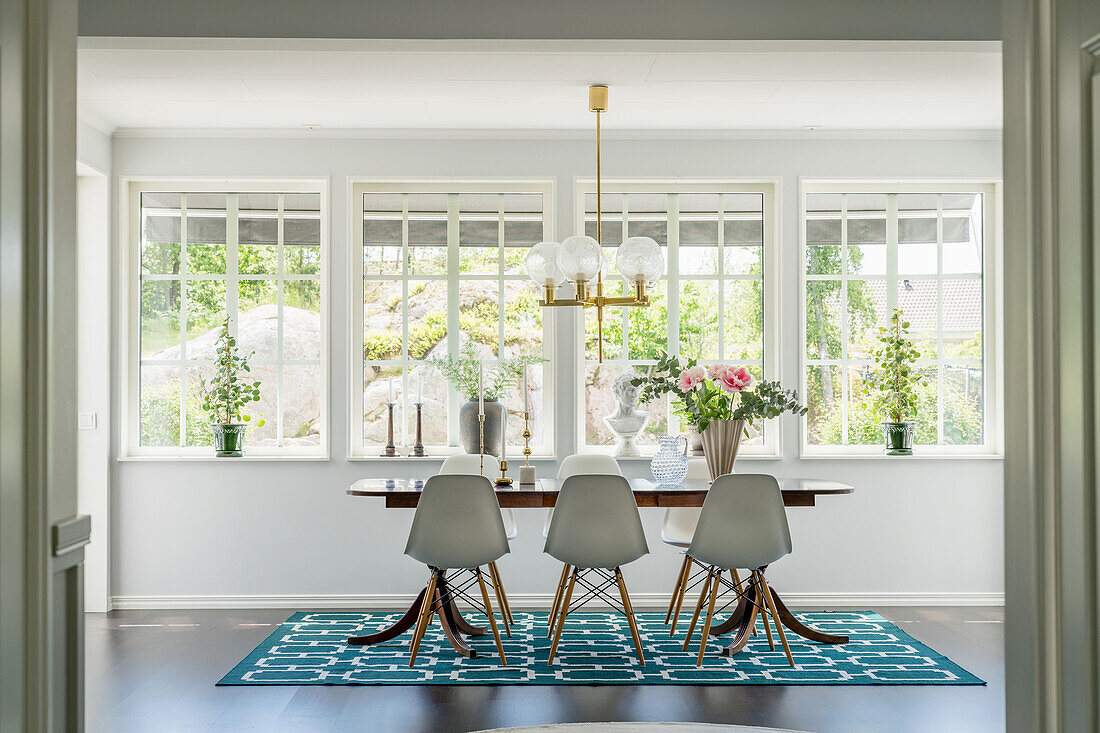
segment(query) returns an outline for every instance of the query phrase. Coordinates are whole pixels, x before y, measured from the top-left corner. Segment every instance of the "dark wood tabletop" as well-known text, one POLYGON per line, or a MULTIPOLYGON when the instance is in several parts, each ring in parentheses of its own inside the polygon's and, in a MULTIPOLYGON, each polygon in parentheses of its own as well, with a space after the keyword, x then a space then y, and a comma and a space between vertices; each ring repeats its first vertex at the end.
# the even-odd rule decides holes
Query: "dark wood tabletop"
MULTIPOLYGON (((639 507, 700 507, 709 488, 709 481, 688 481, 676 486, 658 485, 651 480, 634 478, 629 481, 639 507)), ((386 508, 411 508, 416 507, 424 479, 381 479, 360 479, 345 491, 348 495, 385 498, 386 508)), ((514 484, 506 487, 496 486, 496 493, 501 507, 510 508, 551 507, 555 504, 561 482, 553 478, 537 479, 535 484, 514 484)), ((817 496, 848 494, 854 492, 854 487, 839 482, 802 478, 778 478, 785 506, 797 507, 815 506, 817 496)))

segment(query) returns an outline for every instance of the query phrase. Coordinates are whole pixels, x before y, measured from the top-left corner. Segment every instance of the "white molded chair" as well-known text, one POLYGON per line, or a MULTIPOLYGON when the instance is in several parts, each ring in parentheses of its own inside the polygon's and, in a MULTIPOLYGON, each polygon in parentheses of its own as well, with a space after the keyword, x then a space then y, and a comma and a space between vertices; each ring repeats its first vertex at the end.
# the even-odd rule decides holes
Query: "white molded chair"
POLYGON ((597 596, 611 602, 607 589, 617 585, 623 610, 628 620, 639 661, 643 667, 645 662, 641 640, 633 610, 620 568, 649 553, 636 502, 629 482, 623 476, 603 474, 575 474, 565 480, 558 495, 555 515, 547 536, 544 551, 563 563, 563 573, 570 577, 562 598, 555 597, 555 606, 560 606, 556 630, 549 654, 548 665, 553 662, 573 596, 574 587, 579 577, 586 575, 591 578, 580 581, 587 592, 573 611, 597 596))
MULTIPOLYGON (((492 483, 499 474, 499 463, 496 457, 486 454, 482 471, 482 457, 477 454, 457 454, 446 457, 439 470, 439 475, 483 475, 492 483)), ((510 625, 515 623, 501 577, 495 561, 487 565, 497 593, 498 606, 500 605, 504 616, 507 635, 510 636, 510 625)), ((514 512, 511 508, 501 508, 500 512, 507 539, 511 540, 517 537, 518 529, 514 512)))
POLYGON ((444 614, 444 605, 453 602, 458 595, 477 607, 477 602, 452 583, 453 576, 445 579, 446 598, 440 594, 440 582, 448 571, 467 571, 473 574, 479 587, 484 611, 488 617, 502 665, 507 662, 480 566, 493 563, 510 551, 493 485, 487 478, 475 475, 436 475, 427 480, 420 495, 404 553, 427 565, 430 570, 430 576, 410 646, 410 668, 414 665, 420 643, 433 614, 444 614))
MULTIPOLYGON (((609 455, 597 454, 574 454, 564 458, 557 473, 557 480, 562 481, 574 475, 585 474, 593 474, 622 475, 621 469, 615 459, 609 455)), ((543 530, 543 537, 547 538, 554 512, 553 506, 547 513, 543 530)))
MULTIPOLYGON (((727 474, 716 479, 710 489, 701 511, 696 531, 687 553, 696 562, 706 567, 707 576, 684 645, 686 651, 703 605, 702 600, 710 589, 709 606, 704 622, 697 664, 701 665, 719 591, 722 585, 731 585, 721 577, 724 571, 747 567, 751 572, 747 590, 751 592, 750 622, 760 609, 766 617, 770 614, 790 665, 794 663, 778 613, 764 574, 767 566, 791 553, 792 543, 781 490, 775 477, 764 474, 727 474)), ((765 624, 770 645, 774 649, 769 627, 765 624)), ((738 594, 743 593, 738 585, 732 588, 738 594)), ((685 589, 680 589, 681 600, 685 589)))

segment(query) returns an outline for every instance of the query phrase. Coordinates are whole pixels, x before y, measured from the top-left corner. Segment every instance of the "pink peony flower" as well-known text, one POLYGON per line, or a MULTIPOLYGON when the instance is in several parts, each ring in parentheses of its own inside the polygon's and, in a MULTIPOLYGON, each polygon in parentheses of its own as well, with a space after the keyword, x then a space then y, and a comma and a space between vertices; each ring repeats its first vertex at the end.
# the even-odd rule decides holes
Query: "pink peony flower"
POLYGON ((711 378, 716 381, 721 381, 726 374, 733 368, 728 365, 720 364, 710 366, 709 374, 711 378))
POLYGON ((695 366, 684 370, 678 379, 677 385, 680 391, 684 393, 689 392, 701 383, 706 376, 706 370, 701 366, 695 366))
MULTIPOLYGON (((716 378, 716 381, 721 388, 728 393, 733 394, 743 391, 752 381, 752 377, 748 370, 743 367, 736 368, 725 366, 716 378)), ((715 371, 712 367, 712 375, 715 371)))

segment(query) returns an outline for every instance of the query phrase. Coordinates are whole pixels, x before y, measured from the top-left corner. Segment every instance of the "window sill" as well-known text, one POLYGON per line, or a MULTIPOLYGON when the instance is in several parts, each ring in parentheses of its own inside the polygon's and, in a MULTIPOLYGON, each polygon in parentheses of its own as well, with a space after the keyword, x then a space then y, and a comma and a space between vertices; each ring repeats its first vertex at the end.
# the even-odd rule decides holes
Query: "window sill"
POLYGON ((178 462, 189 463, 198 462, 221 463, 250 462, 326 462, 331 461, 331 457, 327 455, 246 455, 236 458, 221 458, 210 455, 132 455, 115 457, 116 462, 178 462))
MULTIPOLYGON (((394 462, 413 463, 442 462, 452 455, 461 455, 458 453, 452 454, 434 454, 423 456, 398 455, 389 457, 377 455, 353 455, 346 458, 348 462, 360 463, 365 462, 377 462, 381 463, 394 462)), ((557 460, 555 455, 531 455, 529 459, 533 462, 544 462, 557 460)), ((519 456, 511 456, 507 458, 510 468, 514 468, 523 464, 524 458, 521 453, 519 456)))
POLYGON ((982 460, 1003 461, 1005 456, 1001 453, 919 453, 909 456, 888 456, 883 453, 803 453, 798 456, 802 460, 887 460, 891 461, 922 460, 948 461, 967 460, 982 460))
MULTIPOLYGON (((767 454, 745 454, 739 453, 736 457, 737 461, 747 460, 754 461, 760 460, 765 461, 779 461, 783 459, 781 455, 767 454)), ((636 462, 641 461, 648 462, 652 461, 654 455, 646 455, 644 456, 618 457, 614 460, 621 462, 636 462)), ((703 459, 705 456, 688 455, 687 459, 703 459)))

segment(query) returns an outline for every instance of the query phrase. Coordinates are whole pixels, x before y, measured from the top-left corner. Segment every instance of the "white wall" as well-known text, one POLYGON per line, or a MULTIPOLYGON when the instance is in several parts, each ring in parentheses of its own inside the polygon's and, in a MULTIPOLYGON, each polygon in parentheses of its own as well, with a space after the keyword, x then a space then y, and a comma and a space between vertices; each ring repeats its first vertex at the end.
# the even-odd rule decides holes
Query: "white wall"
POLYGON ((99 612, 108 610, 110 587, 109 517, 111 436, 111 364, 112 344, 110 202, 111 138, 82 121, 78 125, 77 206, 77 413, 96 415, 96 427, 77 432, 77 471, 78 511, 91 517, 91 540, 85 551, 84 610, 99 612))
MULTIPOLYGON (((318 605, 330 603, 394 603, 420 586, 424 572, 401 554, 412 511, 384 509, 380 499, 350 498, 343 491, 353 480, 367 476, 430 475, 434 461, 347 462, 344 424, 348 418, 346 316, 352 306, 346 289, 348 177, 555 177, 557 189, 556 229, 560 237, 572 231, 572 177, 593 175, 593 143, 588 140, 500 140, 198 139, 115 138, 113 167, 116 175, 251 176, 329 176, 331 183, 331 431, 331 462, 115 462, 113 472, 112 589, 117 605, 318 605)), ((999 602, 1003 591, 1002 464, 993 459, 798 459, 798 421, 787 418, 783 427, 784 460, 740 461, 738 469, 845 481, 858 487, 854 495, 822 499, 816 507, 789 510, 796 551, 769 572, 789 600, 863 603, 999 602)), ((798 177, 999 177, 1000 140, 869 140, 792 138, 785 140, 606 140, 603 167, 607 177, 696 178, 782 177, 779 195, 781 248, 781 380, 798 384, 798 177)), ((501 565, 510 593, 521 601, 546 601, 559 571, 541 552, 542 510, 517 510, 520 536, 501 565)), ((677 555, 659 541, 660 510, 643 510, 652 553, 625 571, 640 606, 670 591, 678 565, 677 555)), ((568 415, 576 386, 571 369, 557 373, 558 415, 568 415)), ((573 443, 573 422, 559 418, 558 451, 573 443)), ((554 346, 569 364, 575 352, 562 331, 554 346)), ((625 466, 630 475, 647 475, 645 462, 625 466)), ((540 475, 551 475, 553 464, 539 464, 540 475)))

